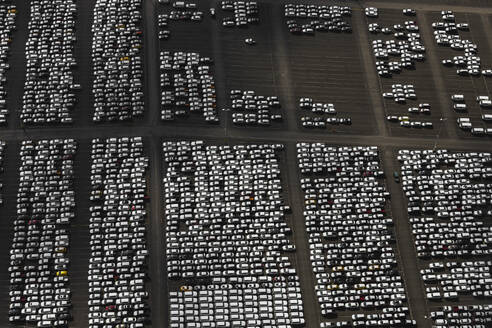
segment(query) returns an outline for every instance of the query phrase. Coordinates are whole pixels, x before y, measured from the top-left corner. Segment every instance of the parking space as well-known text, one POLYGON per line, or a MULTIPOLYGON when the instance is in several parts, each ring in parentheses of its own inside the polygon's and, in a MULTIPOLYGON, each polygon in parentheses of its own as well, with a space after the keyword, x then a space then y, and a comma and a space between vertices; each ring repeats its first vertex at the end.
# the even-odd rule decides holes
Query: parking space
POLYGON ((394 223, 388 202, 390 194, 386 189, 377 147, 333 147, 320 143, 297 143, 301 187, 304 195, 304 215, 310 248, 310 258, 316 281, 314 287, 322 316, 321 327, 394 327, 415 326, 408 309, 405 287, 401 274, 402 270, 397 260, 393 227, 394 223))
MULTIPOLYGON (((4 197, 4 201, 1 207, 0 234, 0 244, 3 250, 9 250, 12 242, 13 230, 13 220, 16 210, 16 197, 18 181, 18 148, 16 142, 8 142, 3 152, 3 161, 2 165, 3 171, 0 178, 3 184, 2 191, 4 197)), ((8 251, 0 252, 0 261, 5 269, 0 271, 0 303, 4 305, 0 309, 0 325, 7 327, 9 326, 8 316, 10 296, 9 297, 10 278, 10 274, 7 269, 10 259, 10 255, 8 251)))
MULTIPOLYGON (((470 128, 474 127, 491 128, 490 122, 482 120, 482 115, 492 112, 492 110, 480 106, 477 100, 477 96, 491 96, 490 91, 492 78, 482 74, 476 75, 461 76, 457 74, 458 67, 456 65, 446 66, 441 63, 442 67, 443 77, 446 89, 447 106, 443 109, 447 112, 446 116, 450 118, 453 127, 457 130, 460 137, 469 138, 485 137, 482 135, 473 135, 470 128), (456 102, 452 101, 451 97, 456 94, 464 96, 464 101, 458 102, 466 104, 466 110, 455 110, 453 107, 456 102), (459 123, 456 121, 461 118, 469 118, 472 127, 462 128, 459 128, 459 123)), ((474 55, 479 57, 479 65, 477 69, 480 71, 490 69, 492 65, 490 58, 491 51, 486 35, 482 17, 478 14, 455 13, 455 24, 468 24, 468 29, 459 29, 456 33, 461 40, 468 40, 473 44, 477 46, 477 53, 474 55)), ((453 49, 450 46, 438 45, 436 40, 436 53, 440 62, 447 59, 454 61, 462 59, 466 66, 466 57, 463 50, 453 49)), ((433 12, 426 15, 429 23, 445 23, 440 12, 433 12)), ((437 26, 432 31, 440 30, 437 26)))
POLYGON ((68 252, 70 244, 70 223, 75 217, 75 200, 73 186, 74 166, 73 166, 77 145, 73 139, 52 139, 39 141, 25 140, 21 143, 20 153, 22 160, 19 169, 19 186, 17 194, 17 208, 14 222, 14 232, 10 249, 10 282, 9 323, 32 323, 38 327, 65 326, 71 318, 71 293, 69 275, 69 260, 68 252))
POLYGON ((473 305, 457 305, 432 308, 431 317, 435 328, 443 328, 448 327, 451 325, 469 325, 474 326, 476 325, 486 327, 492 323, 492 305, 481 305, 475 304, 473 305))
MULTIPOLYGON (((302 98, 306 97, 313 98, 316 102, 333 103, 340 117, 351 118, 352 124, 348 125, 341 124, 337 125, 327 124, 325 132, 334 133, 346 133, 351 134, 356 133, 371 134, 376 132, 376 119, 372 110, 364 76, 364 71, 359 46, 366 46, 358 44, 358 39, 356 33, 348 33, 318 32, 314 35, 294 35, 285 27, 284 32, 287 44, 288 61, 291 71, 291 76, 296 103, 302 98), (359 77, 354 79, 353 75, 359 77)), ((306 115, 300 108, 296 108, 298 124, 302 129, 300 117, 306 115)), ((351 17, 343 17, 351 24, 355 24, 351 17)), ((364 26, 353 26, 354 30, 364 29, 364 26)), ((289 18, 284 18, 284 22, 276 22, 284 25, 289 18)))
POLYGON ((213 322, 224 327, 233 324, 252 326, 265 325, 298 325, 304 323, 302 295, 296 268, 296 247, 292 242, 292 229, 286 221, 290 211, 284 189, 285 173, 281 174, 281 153, 284 145, 274 144, 215 145, 198 141, 163 141, 164 169, 164 183, 166 223, 165 233, 170 312, 169 322, 171 327, 178 327, 182 319, 188 324, 213 322))
MULTIPOLYGON (((397 102, 392 98, 384 98, 384 107, 386 116, 393 116, 397 118, 390 121, 385 118, 390 130, 393 135, 417 136, 434 136, 439 133, 441 138, 447 136, 446 130, 441 129, 441 112, 440 103, 434 91, 435 85, 429 60, 426 60, 428 50, 424 51, 410 52, 412 54, 420 54, 423 59, 412 59, 413 64, 407 68, 402 67, 400 73, 396 72, 392 73, 390 77, 380 77, 380 85, 382 93, 392 93, 403 85, 411 85, 416 97, 410 98, 403 96, 403 101, 397 102), (421 111, 409 111, 409 108, 419 108, 419 104, 430 104, 430 112, 425 113, 421 111), (412 127, 411 122, 432 122, 432 127, 412 127), (405 126, 401 126, 401 121, 409 121, 405 126)), ((368 27, 376 22, 381 29, 388 28, 388 33, 369 33, 369 39, 371 44, 377 40, 382 40, 383 44, 388 41, 395 42, 394 48, 398 49, 398 42, 403 42, 401 38, 395 37, 394 33, 401 33, 394 26, 399 25, 403 27, 403 33, 419 33, 421 37, 417 37, 423 47, 427 48, 422 35, 422 29, 415 15, 405 15, 402 10, 382 8, 378 10, 378 18, 367 18, 368 27), (406 30, 406 26, 418 26, 415 30, 406 30)), ((396 50, 394 54, 389 56, 389 60, 403 64, 401 55, 397 54, 400 50, 396 50)), ((375 62, 382 60, 374 58, 375 62)), ((392 53, 393 49, 387 52, 392 53)))
POLYGON ((142 137, 125 138, 93 139, 91 145, 91 172, 90 183, 91 187, 90 198, 91 202, 90 213, 90 252, 88 277, 89 285, 89 327, 101 327, 108 325, 130 324, 135 327, 143 327, 149 320, 149 293, 146 287, 149 276, 147 270, 147 258, 148 254, 146 232, 148 190, 146 181, 149 158, 145 155, 142 137))
MULTIPOLYGON (((179 7, 173 6, 171 2, 167 4, 161 4, 156 7, 155 23, 161 36, 166 31, 167 37, 159 36, 159 48, 161 55, 165 52, 174 57, 179 53, 186 57, 188 53, 192 53, 198 58, 210 58, 214 59, 213 50, 212 34, 217 21, 210 13, 210 6, 207 1, 190 1, 186 4, 193 3, 193 8, 179 7), (193 15, 201 19, 191 19, 193 15)), ((197 70, 198 63, 194 65, 193 79, 197 79, 199 90, 195 91, 191 81, 186 82, 183 86, 188 93, 186 97, 180 97, 175 88, 175 79, 171 79, 166 87, 166 82, 162 80, 162 74, 167 72, 160 69, 160 97, 161 101, 160 110, 160 119, 165 123, 195 125, 217 123, 217 112, 216 95, 211 101, 206 100, 205 90, 203 90, 200 78, 204 72, 197 70), (214 111, 212 121, 205 122, 204 107, 210 108, 207 112, 214 111), (177 101, 178 105, 168 105, 165 97, 174 97, 173 103, 177 101), (182 105, 179 104, 180 99, 184 101, 182 105), (210 105, 204 105, 205 102, 210 102, 210 105), (183 111, 183 115, 178 113, 183 111)), ((214 83, 216 64, 212 62, 205 63, 201 61, 200 65, 209 67, 207 77, 214 83)), ((181 73, 183 79, 188 79, 184 70, 186 62, 181 62, 181 69, 169 73, 176 74, 181 73)), ((159 58, 160 64, 163 58, 159 58)))
POLYGON ((73 79, 73 68, 77 66, 74 54, 76 6, 74 1, 55 2, 43 0, 31 1, 30 18, 28 26, 28 38, 25 49, 26 53, 27 69, 24 88, 23 105, 21 111, 21 123, 26 125, 35 124, 55 124, 60 123, 67 124, 74 123, 71 114, 76 102, 75 92, 82 87, 73 79), (63 52, 63 56, 58 55, 63 52))
POLYGON ((492 296, 490 288, 490 242, 492 234, 492 226, 488 219, 492 214, 490 203, 490 185, 492 159, 490 153, 471 153, 449 152, 445 150, 401 150, 397 156, 401 164, 402 186, 407 199, 408 215, 413 234, 413 238, 418 259, 418 265, 423 283, 423 291, 428 307, 436 306, 442 302, 447 305, 460 304, 488 304, 492 296))
MULTIPOLYGON (((10 48, 10 44, 12 40, 15 27, 16 18, 17 14, 17 9, 15 5, 11 5, 7 3, 2 3, 0 6, 0 33, 2 36, 2 38, 9 40, 5 42, 0 51, 1 58, 0 63, 0 72, 4 77, 10 67, 8 61, 10 48)), ((0 84, 0 125, 6 125, 8 120, 9 111, 6 105, 6 82, 4 79, 0 84)))
POLYGON ((233 0, 160 0, 16 1, 15 31, 9 32, 10 0, 0 1, 0 32, 4 36, 0 59, 0 125, 7 108, 7 124, 0 131, 0 185, 0 283, 0 327, 63 327, 88 328, 122 325, 133 327, 372 327, 445 327, 477 324, 490 325, 491 283, 491 155, 472 151, 490 151, 488 136, 478 137, 458 127, 457 118, 464 125, 491 127, 481 116, 488 113, 490 94, 492 78, 481 72, 492 68, 491 8, 476 8, 462 0, 416 0, 416 15, 401 12, 410 1, 373 1, 378 18, 367 18, 365 9, 358 1, 282 0, 237 1, 233 0), (415 33, 417 24, 421 40, 409 46, 425 46, 426 51, 413 51, 426 57, 403 69, 410 58, 393 53, 381 69, 394 68, 391 77, 378 77, 372 41, 396 46, 400 41, 419 40, 415 33), (444 20, 440 6, 455 10, 455 22, 470 25, 457 32, 469 50, 437 45, 432 23, 444 20), (459 76, 454 67, 442 66, 443 59, 466 55, 471 69, 480 69, 481 75, 459 76), (190 112, 171 121, 162 107, 161 90, 190 112), (404 164, 397 160, 402 145, 416 150, 448 145, 449 151, 403 153, 404 164), (403 121, 432 123, 433 128, 399 127, 399 116, 403 121), (406 99, 404 105, 382 96, 389 91, 406 99), (368 29, 374 22, 393 31, 372 33, 368 29), (21 115, 32 115, 32 125, 21 125, 21 115), (467 112, 453 110, 465 104, 467 112))
POLYGON ((94 95, 94 109, 93 122, 129 121, 144 116, 143 69, 143 54, 142 1, 136 1, 126 0, 121 2, 116 0, 106 1, 96 0, 94 8, 92 57, 94 77, 92 88, 94 95))

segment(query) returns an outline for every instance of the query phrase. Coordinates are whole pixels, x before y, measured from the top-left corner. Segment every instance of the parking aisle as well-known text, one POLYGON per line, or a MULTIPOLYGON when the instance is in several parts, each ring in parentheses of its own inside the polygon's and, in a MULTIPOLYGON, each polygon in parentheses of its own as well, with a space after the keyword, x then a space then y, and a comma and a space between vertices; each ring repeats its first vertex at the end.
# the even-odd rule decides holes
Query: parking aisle
POLYGON ((0 263, 2 263, 0 271, 0 327, 11 327, 8 320, 9 302, 9 286, 10 274, 8 270, 8 265, 10 261, 10 251, 13 232, 13 222, 15 218, 16 208, 17 204, 16 197, 18 185, 19 171, 19 167, 18 163, 19 159, 19 144, 13 140, 7 143, 4 153, 3 173, 0 173, 0 181, 3 181, 3 187, 1 192, 4 196, 4 203, 0 208, 0 246, 2 251, 0 253, 0 263))
POLYGON ((381 160, 385 169, 386 181, 386 185, 391 195, 391 210, 392 216, 395 226, 395 235, 397 242, 397 254, 408 297, 408 301, 411 313, 413 317, 417 322, 417 326, 421 328, 429 327, 429 323, 424 317, 429 314, 422 283, 419 277, 420 274, 412 235, 411 226, 407 218, 405 203, 406 202, 400 186, 401 181, 396 182, 394 175, 395 171, 401 177, 400 168, 396 160, 396 154, 397 150, 394 150, 390 147, 384 147, 381 153, 381 160))
POLYGON ((25 48, 28 32, 27 28, 28 24, 30 11, 29 6, 29 1, 15 1, 17 9, 16 24, 17 29, 14 31, 11 46, 10 56, 8 61, 10 68, 6 75, 7 81, 7 108, 9 108, 9 120, 7 129, 12 130, 20 128, 20 109, 22 106, 22 99, 24 91, 24 81, 26 73, 26 63, 25 48))
POLYGON ((69 327, 80 328, 88 327, 88 292, 89 288, 88 283, 88 275, 90 251, 89 240, 89 219, 90 215, 89 210, 90 205, 89 201, 90 191, 90 139, 80 139, 78 151, 75 163, 75 180, 76 200, 77 204, 76 211, 76 217, 71 227, 71 245, 70 252, 71 264, 70 269, 71 283, 73 294, 72 300, 73 306, 73 321, 69 327))
POLYGON ((303 200, 300 183, 297 156, 297 149, 295 143, 288 143, 286 146, 286 156, 285 169, 288 180, 286 181, 290 198, 290 205, 292 209, 292 225, 293 233, 296 249, 296 260, 295 264, 300 280, 304 304, 310 304, 304 308, 304 312, 306 320, 306 328, 318 328, 321 321, 321 314, 318 306, 314 287, 315 283, 314 275, 311 267, 308 238, 303 212, 303 200))

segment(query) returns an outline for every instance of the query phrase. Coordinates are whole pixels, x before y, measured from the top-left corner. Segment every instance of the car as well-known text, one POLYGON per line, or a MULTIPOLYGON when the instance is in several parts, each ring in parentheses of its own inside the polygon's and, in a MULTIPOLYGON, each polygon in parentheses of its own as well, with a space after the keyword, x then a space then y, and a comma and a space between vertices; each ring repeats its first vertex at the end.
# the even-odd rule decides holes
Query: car
POLYGON ((249 45, 253 45, 257 43, 256 42, 255 40, 251 38, 248 38, 244 40, 245 43, 249 45))

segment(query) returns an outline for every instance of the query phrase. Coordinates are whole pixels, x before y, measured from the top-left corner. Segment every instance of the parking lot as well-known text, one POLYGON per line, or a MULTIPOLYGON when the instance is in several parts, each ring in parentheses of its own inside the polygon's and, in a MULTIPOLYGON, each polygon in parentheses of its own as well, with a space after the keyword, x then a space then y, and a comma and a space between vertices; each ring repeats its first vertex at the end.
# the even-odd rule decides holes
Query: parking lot
MULTIPOLYGON (((97 327, 102 321, 164 327, 194 326, 281 326, 330 327, 334 325, 391 327, 415 324, 419 327, 448 326, 457 318, 479 317, 490 303, 489 272, 490 195, 485 192, 490 184, 490 176, 470 177, 490 163, 469 162, 469 170, 455 172, 456 167, 444 165, 445 174, 457 174, 457 183, 446 182, 450 190, 462 188, 462 201, 478 203, 434 213, 406 213, 418 200, 406 196, 402 189, 406 177, 397 158, 400 150, 448 149, 452 153, 489 152, 489 136, 476 136, 459 128, 456 119, 469 117, 473 125, 492 126, 481 117, 492 110, 478 104, 477 96, 490 96, 490 76, 457 76, 455 67, 445 67, 440 61, 464 53, 436 44, 431 23, 442 20, 441 10, 453 10, 458 23, 469 22, 469 31, 459 31, 460 37, 477 45, 481 69, 492 69, 491 10, 482 0, 472 5, 462 0, 419 1, 380 1, 363 4, 378 7, 378 18, 367 18, 360 2, 305 0, 305 10, 322 16, 342 9, 328 6, 349 6, 353 16, 342 16, 343 23, 323 18, 324 27, 313 23, 313 36, 307 25, 313 18, 285 17, 285 6, 294 1, 258 0, 258 15, 248 7, 250 21, 232 26, 244 6, 230 2, 237 10, 223 10, 219 1, 184 0, 184 10, 147 0, 130 16, 125 9, 117 10, 119 20, 125 21, 104 36, 110 39, 102 59, 108 63, 94 77, 93 41, 94 5, 103 1, 76 2, 75 44, 53 44, 53 52, 72 53, 78 66, 40 70, 38 83, 48 76, 65 79, 53 93, 50 106, 30 109, 62 113, 53 121, 21 127, 26 80, 29 2, 15 2, 17 10, 5 82, 8 123, 0 128, 0 139, 6 142, 0 176, 2 203, 0 271, 0 327, 36 326, 35 322, 71 319, 69 327, 97 327), (32 164, 20 155, 23 140, 50 140, 61 155, 60 144, 53 139, 76 141, 72 173, 64 175, 75 195, 75 205, 56 205, 56 194, 32 201, 18 194, 25 179, 37 179, 36 186, 51 187, 43 172, 58 182, 58 176, 44 160, 42 149, 36 151, 42 164, 21 179, 21 171, 32 164), (368 32, 368 23, 390 26, 415 19, 425 51, 425 60, 388 78, 378 76, 371 41, 396 39, 390 34, 368 32), (184 100, 204 100, 190 105, 203 109, 170 122, 161 120, 161 52, 182 53, 189 58, 192 71, 179 67, 169 71, 199 81, 187 90, 168 89, 174 95, 182 91, 184 100), (19 267, 9 258, 21 253, 21 237, 26 230, 33 231, 24 256, 44 251, 49 244, 36 245, 36 231, 60 236, 55 261, 34 264, 40 269, 19 267), (104 154, 105 168, 93 168, 93 139, 118 145, 128 143, 125 138, 142 137, 144 159, 135 161, 136 165, 147 163, 143 177, 140 169, 133 171, 125 154, 141 150, 138 138, 134 147, 116 146, 117 151, 104 154), (37 300, 44 302, 31 323, 10 324, 8 304, 37 300), (64 212, 53 224, 53 217, 27 220, 16 210, 43 207, 64 212), (433 123, 433 128, 400 127, 398 122, 388 122, 385 116, 404 116, 433 123), (382 95, 393 90, 417 94, 402 105, 382 95), (46 280, 48 275, 61 291, 51 292, 50 282, 36 287, 33 276, 46 280), (130 189, 111 184, 111 178, 126 179, 133 173, 130 189), (319 128, 303 127, 302 116, 318 117, 319 128), (295 20, 307 30, 299 34, 289 32, 288 20, 295 20), (408 108, 430 103, 431 113, 408 113, 408 108), (108 197, 92 199, 103 187, 91 185, 96 179, 106 187, 108 197), (352 33, 330 31, 333 22, 352 29, 352 33), (107 253, 93 247, 103 244, 125 249, 107 253), (74 122, 69 126, 57 122, 67 111, 74 122), (206 121, 204 113, 215 109, 219 120, 206 121), (59 303, 56 319, 51 315, 51 299, 59 303), (401 9, 416 7, 416 16, 404 16, 401 9), (78 84, 73 107, 69 98, 73 84, 78 84), (466 103, 468 112, 457 112, 452 106, 466 103), (132 199, 132 216, 128 216, 126 199, 132 199), (463 95, 465 100, 452 101, 451 95, 463 95), (437 216, 451 210, 450 219, 437 216), (115 33, 119 35, 120 44, 113 43, 115 33), (163 14, 169 15, 166 24, 161 23, 163 14), (72 306, 65 310, 67 294, 72 306), (334 231, 344 237, 333 239, 334 231)), ((69 1, 55 11, 71 20, 69 1)), ((29 303, 20 315, 31 316, 38 305, 29 303)), ((116 12, 101 10, 103 26, 116 12)), ((442 174, 436 171, 431 176, 433 183, 442 174)), ((68 157, 55 165, 70 165, 68 157)), ((425 194, 421 206, 430 206, 425 194)), ((35 91, 46 96, 43 85, 35 91)), ((417 170, 410 175, 419 177, 424 173, 417 170)), ((10 315, 18 315, 17 304, 10 315)))
MULTIPOLYGON (((458 127, 457 118, 469 117, 473 126, 489 128, 491 123, 482 120, 482 115, 488 113, 490 109, 481 108, 476 100, 476 96, 490 96, 489 89, 491 85, 491 78, 482 75, 476 76, 460 76, 456 74, 456 67, 446 67, 441 65, 442 76, 445 87, 447 102, 445 109, 448 113, 449 119, 460 137, 469 138, 479 138, 483 136, 473 136, 469 130, 463 130, 458 127), (454 94, 462 94, 465 100, 464 102, 467 106, 467 111, 457 111, 453 109, 453 102, 450 97, 454 94)), ((491 51, 490 44, 485 36, 485 29, 489 26, 483 22, 487 22, 491 17, 482 15, 463 13, 456 13, 456 23, 469 23, 469 30, 459 31, 459 34, 462 39, 469 40, 477 45, 481 69, 488 69, 492 66, 489 55, 491 51)), ((463 55, 462 51, 450 49, 449 47, 435 45, 437 57, 441 61, 447 59, 451 59, 457 56, 463 55)), ((440 13, 429 13, 425 15, 428 22, 438 22, 442 21, 440 13)))

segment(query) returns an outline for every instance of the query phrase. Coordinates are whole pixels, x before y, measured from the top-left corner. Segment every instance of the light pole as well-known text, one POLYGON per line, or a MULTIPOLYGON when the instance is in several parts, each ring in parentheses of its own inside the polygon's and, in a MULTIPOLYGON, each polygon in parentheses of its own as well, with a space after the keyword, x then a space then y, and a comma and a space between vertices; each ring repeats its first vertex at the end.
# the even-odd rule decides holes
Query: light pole
POLYGON ((437 146, 438 139, 440 138, 440 134, 445 120, 446 122, 447 118, 445 118, 441 117, 440 119, 440 123, 437 135, 436 136, 435 142, 434 144, 433 151, 435 151, 437 146))

